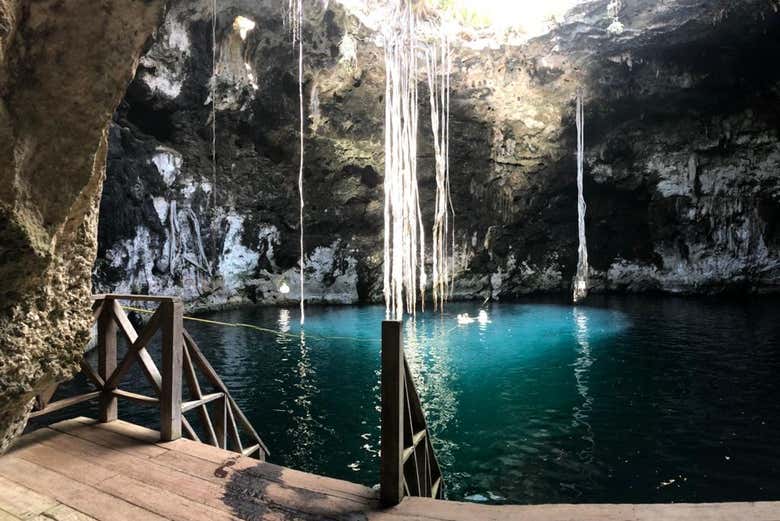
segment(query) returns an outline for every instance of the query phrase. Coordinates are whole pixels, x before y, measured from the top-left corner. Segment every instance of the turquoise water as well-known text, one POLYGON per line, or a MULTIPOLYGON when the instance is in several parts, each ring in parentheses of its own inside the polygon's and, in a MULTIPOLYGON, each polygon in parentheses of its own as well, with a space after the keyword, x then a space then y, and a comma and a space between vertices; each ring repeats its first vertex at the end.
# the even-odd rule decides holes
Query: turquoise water
MULTIPOLYGON (((459 325, 455 315, 465 312, 477 318, 479 304, 449 304, 445 314, 424 313, 404 323, 405 347, 446 478, 448 498, 502 503, 721 501, 780 499, 780 301, 773 299, 729 303, 669 298, 600 298, 578 307, 549 301, 486 306, 482 321, 459 325)), ((309 307, 304 334, 300 335, 297 310, 256 308, 205 314, 205 318, 250 323, 284 332, 278 335, 188 322, 187 326, 272 451, 271 460, 283 465, 372 485, 378 483, 380 323, 385 313, 382 307, 309 307)), ((138 413, 138 420, 153 419, 153 412, 138 413)))

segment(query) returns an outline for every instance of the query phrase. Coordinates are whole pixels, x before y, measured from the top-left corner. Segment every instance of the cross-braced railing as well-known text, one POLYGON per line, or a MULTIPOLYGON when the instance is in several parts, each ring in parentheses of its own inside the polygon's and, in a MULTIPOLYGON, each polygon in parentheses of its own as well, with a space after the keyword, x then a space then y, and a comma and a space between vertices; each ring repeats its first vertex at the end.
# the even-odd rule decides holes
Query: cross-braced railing
POLYGON ((126 399, 140 404, 159 407, 160 415, 160 436, 163 441, 175 440, 183 435, 197 441, 202 441, 186 416, 189 411, 196 412, 208 444, 264 459, 270 453, 257 433, 229 393, 227 388, 183 325, 183 306, 180 298, 131 295, 102 295, 94 297, 93 317, 97 324, 97 341, 98 367, 94 370, 85 359, 81 361, 81 368, 94 390, 75 396, 51 401, 60 384, 53 384, 37 397, 32 416, 39 416, 90 400, 99 400, 99 418, 103 423, 118 419, 118 399, 126 399), (139 334, 132 324, 119 301, 151 302, 159 305, 139 334), (144 395, 119 388, 122 379, 135 363, 139 364, 157 396, 144 395), (156 365, 150 353, 153 338, 159 331, 161 338, 161 371, 156 365), (122 360, 118 360, 117 339, 119 333, 127 340, 128 348, 122 360), (189 400, 183 402, 183 379, 186 383, 189 391, 189 400), (202 375, 211 392, 205 392, 197 373, 202 375), (242 436, 250 440, 248 444, 244 443, 242 436))
POLYGON ((381 462, 380 491, 382 503, 387 506, 397 505, 406 495, 442 499, 444 490, 443 476, 434 451, 425 417, 403 349, 400 321, 384 321, 382 325, 381 384, 381 462))

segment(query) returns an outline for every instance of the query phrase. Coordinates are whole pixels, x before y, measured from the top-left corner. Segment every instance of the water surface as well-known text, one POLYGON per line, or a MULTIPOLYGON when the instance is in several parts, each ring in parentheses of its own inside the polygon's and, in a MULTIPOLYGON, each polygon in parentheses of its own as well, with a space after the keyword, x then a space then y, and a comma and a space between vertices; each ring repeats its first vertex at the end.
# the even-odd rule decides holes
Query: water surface
MULTIPOLYGON (((477 318, 479 304, 449 304, 445 314, 424 313, 404 324, 405 348, 433 434, 450 499, 516 503, 718 501, 780 499, 780 301, 774 299, 733 302, 641 297, 591 297, 586 305, 574 306, 549 301, 485 306, 482 321, 459 325, 455 315, 463 312, 477 318)), ((309 307, 302 336, 296 309, 252 308, 201 315, 214 320, 249 323, 278 331, 269 333, 190 322, 186 325, 272 451, 271 462, 371 485, 378 483, 380 330, 384 307, 309 307)), ((124 408, 139 421, 154 422, 154 412, 124 408)))

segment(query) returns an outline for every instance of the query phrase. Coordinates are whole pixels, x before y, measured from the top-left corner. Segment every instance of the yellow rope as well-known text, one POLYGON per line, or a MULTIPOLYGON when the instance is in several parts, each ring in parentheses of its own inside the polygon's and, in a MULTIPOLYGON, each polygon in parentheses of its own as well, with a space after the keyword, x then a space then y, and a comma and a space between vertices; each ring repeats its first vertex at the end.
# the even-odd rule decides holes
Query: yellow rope
MULTIPOLYGON (((300 339, 300 334, 295 334, 258 326, 252 324, 225 322, 187 316, 183 316, 184 320, 226 327, 238 327, 252 329, 260 332, 296 339, 300 339)), ((381 342, 381 339, 373 338, 363 338, 343 336, 326 336, 305 334, 306 338, 329 340, 346 340, 372 342, 381 342)), ((122 306, 123 309, 140 313, 149 314, 153 314, 154 312, 146 309, 129 306, 122 306)))

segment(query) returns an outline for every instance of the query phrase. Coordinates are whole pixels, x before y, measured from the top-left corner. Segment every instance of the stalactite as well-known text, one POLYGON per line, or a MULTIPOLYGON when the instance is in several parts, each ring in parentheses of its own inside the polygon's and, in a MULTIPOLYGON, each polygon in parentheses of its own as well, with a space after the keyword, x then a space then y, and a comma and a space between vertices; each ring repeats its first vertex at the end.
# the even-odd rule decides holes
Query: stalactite
POLYGON ((585 221, 586 205, 583 190, 584 152, 584 108, 583 104, 582 93, 578 91, 576 105, 577 149, 577 177, 578 199, 578 236, 579 242, 577 271, 574 282, 573 295, 573 300, 576 304, 587 296, 589 271, 588 264, 588 257, 585 230, 585 221))
POLYGON ((297 45, 298 67, 299 120, 299 172, 298 179, 299 201, 299 221, 300 235, 299 239, 300 255, 300 322, 302 326, 305 321, 305 315, 304 304, 305 300, 304 287, 305 260, 304 251, 304 225, 303 214, 305 203, 303 189, 304 155, 304 124, 303 67, 303 41, 302 37, 303 17, 303 0, 288 0, 288 7, 287 18, 291 32, 293 48, 297 45))
POLYGON ((451 289, 451 263, 449 247, 450 216, 452 207, 450 195, 449 164, 449 90, 450 72, 449 41, 445 32, 440 28, 440 39, 425 47, 425 53, 431 113, 431 124, 434 146, 436 189, 434 219, 432 234, 432 289, 434 308, 443 309, 444 301, 449 297, 451 289))
POLYGON ((385 28, 384 41, 386 80, 385 111, 385 182, 384 293, 387 316, 400 320, 405 306, 407 312, 415 314, 418 290, 423 303, 426 279, 424 269, 425 235, 420 212, 417 174, 417 140, 418 112, 416 40, 415 33, 416 20, 410 3, 399 0, 385 28))

